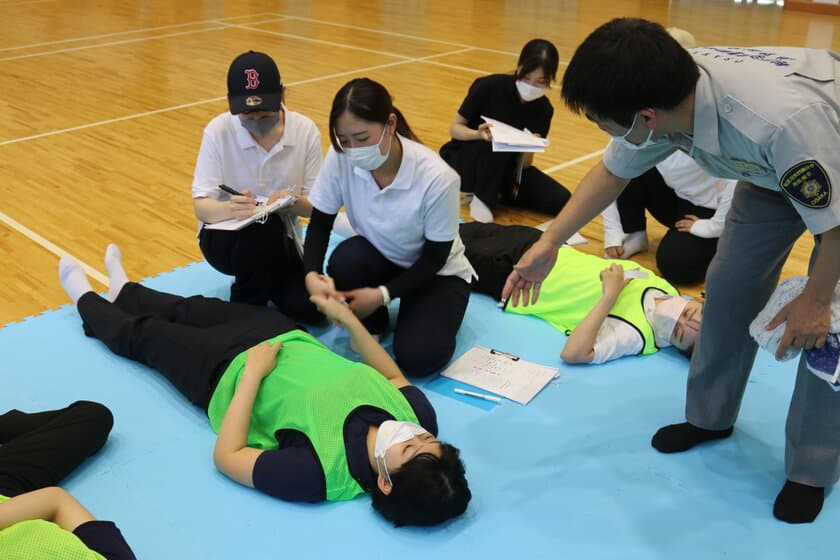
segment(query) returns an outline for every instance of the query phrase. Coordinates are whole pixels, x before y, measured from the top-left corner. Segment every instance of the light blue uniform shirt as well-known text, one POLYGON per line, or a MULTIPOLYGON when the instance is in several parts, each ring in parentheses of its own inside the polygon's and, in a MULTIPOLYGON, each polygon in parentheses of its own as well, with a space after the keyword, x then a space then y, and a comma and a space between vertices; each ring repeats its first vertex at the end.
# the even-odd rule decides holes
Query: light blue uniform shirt
POLYGON ((670 135, 644 150, 631 151, 616 141, 611 141, 604 155, 604 163, 611 173, 624 178, 637 177, 663 160, 680 147, 712 176, 737 179, 786 194, 812 234, 820 234, 840 224, 840 173, 840 55, 824 50, 778 47, 701 47, 690 51, 699 67, 700 75, 695 92, 694 137, 682 134, 670 135))

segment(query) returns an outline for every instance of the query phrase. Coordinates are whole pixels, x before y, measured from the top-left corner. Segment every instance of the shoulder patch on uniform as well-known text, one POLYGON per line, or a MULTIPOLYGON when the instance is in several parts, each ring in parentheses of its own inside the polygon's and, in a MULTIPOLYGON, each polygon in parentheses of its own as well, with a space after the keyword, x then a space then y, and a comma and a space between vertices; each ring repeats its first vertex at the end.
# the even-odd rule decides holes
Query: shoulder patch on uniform
POLYGON ((819 209, 828 207, 831 201, 831 184, 828 175, 823 167, 816 160, 807 160, 791 166, 780 179, 780 187, 790 198, 809 208, 819 209))

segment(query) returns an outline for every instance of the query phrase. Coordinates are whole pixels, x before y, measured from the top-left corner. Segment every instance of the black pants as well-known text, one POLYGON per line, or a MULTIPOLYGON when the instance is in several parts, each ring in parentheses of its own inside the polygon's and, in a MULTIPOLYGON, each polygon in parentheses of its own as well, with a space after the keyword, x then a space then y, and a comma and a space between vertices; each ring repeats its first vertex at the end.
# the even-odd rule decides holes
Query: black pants
POLYGON ((461 191, 472 193, 491 209, 495 207, 500 199, 506 205, 523 208, 550 215, 557 215, 572 194, 561 184, 532 166, 524 168, 518 190, 515 185, 518 159, 521 154, 509 152, 493 152, 491 142, 477 141, 451 141, 440 148, 440 155, 461 176, 461 191))
POLYGON ((111 303, 91 291, 80 298, 77 305, 84 323, 85 333, 100 340, 114 353, 141 363, 159 371, 185 396, 197 406, 206 409, 219 378, 231 361, 236 355, 265 340, 300 327, 277 310, 198 296, 186 298, 156 291, 135 283, 129 283, 124 286, 115 302, 111 303))
POLYGON ((113 425, 113 417, 109 409, 98 403, 86 401, 78 401, 63 409, 33 413, 26 413, 15 409, 0 415, 0 494, 11 497, 42 488, 57 485, 77 467, 101 448, 105 443, 113 425))
POLYGON ((324 318, 310 301, 304 282, 303 265, 292 240, 288 237, 282 218, 272 213, 264 224, 255 223, 238 231, 225 231, 202 229, 199 235, 199 246, 207 262, 218 271, 235 277, 230 296, 230 301, 263 306, 270 300, 283 312, 297 321, 313 324, 321 322, 324 318))
MULTIPOLYGON (((413 293, 402 296, 394 334, 393 348, 395 360, 406 375, 423 376, 433 373, 445 365, 453 355, 455 348, 455 339, 465 313, 470 292, 469 283, 458 277, 436 275, 413 293)), ((333 252, 328 263, 328 274, 333 278, 338 290, 349 290, 386 284, 405 270, 388 260, 364 237, 357 235, 342 242, 333 252)), ((382 333, 387 327, 389 319, 387 309, 382 306, 362 322, 371 333, 382 333)))
POLYGON ((669 229, 660 242, 656 256, 658 269, 664 277, 672 283, 685 284, 703 281, 710 263, 717 249, 717 238, 702 238, 687 232, 681 232, 675 229, 675 223, 690 213, 706 220, 715 214, 715 210, 698 206, 678 197, 673 189, 668 187, 658 170, 653 168, 644 174, 632 180, 618 198, 617 203, 623 230, 628 233, 646 230, 646 208, 663 225, 669 229))

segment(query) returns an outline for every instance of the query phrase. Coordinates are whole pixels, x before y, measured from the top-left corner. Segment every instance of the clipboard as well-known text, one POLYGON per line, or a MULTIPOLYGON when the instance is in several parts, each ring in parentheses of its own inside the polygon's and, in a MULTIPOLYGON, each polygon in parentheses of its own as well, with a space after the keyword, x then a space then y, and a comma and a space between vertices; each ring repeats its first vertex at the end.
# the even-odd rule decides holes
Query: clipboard
POLYGON ((507 398, 521 404, 527 404, 552 380, 559 376, 559 369, 523 360, 517 355, 497 349, 474 346, 443 371, 441 375, 507 398))

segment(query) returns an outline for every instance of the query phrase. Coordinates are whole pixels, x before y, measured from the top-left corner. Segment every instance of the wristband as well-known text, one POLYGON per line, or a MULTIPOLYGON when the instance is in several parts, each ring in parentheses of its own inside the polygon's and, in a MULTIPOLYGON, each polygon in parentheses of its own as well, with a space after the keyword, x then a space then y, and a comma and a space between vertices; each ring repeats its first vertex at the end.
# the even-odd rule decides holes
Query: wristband
POLYGON ((380 291, 383 297, 383 305, 387 306, 391 301, 390 293, 388 289, 385 285, 381 285, 377 287, 380 291))

